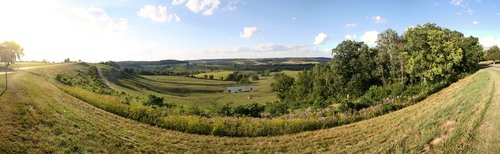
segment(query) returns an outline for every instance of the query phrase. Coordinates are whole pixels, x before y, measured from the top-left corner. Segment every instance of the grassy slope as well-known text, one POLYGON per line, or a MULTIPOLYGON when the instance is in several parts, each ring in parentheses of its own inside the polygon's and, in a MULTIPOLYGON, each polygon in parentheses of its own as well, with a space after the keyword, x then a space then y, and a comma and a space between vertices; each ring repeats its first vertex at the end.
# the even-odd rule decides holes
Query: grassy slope
MULTIPOLYGON (((151 126, 117 116, 94 107, 62 92, 47 81, 52 79, 51 73, 80 66, 70 64, 29 70, 9 74, 10 79, 9 86, 13 88, 5 92, 0 98, 0 149, 0 153, 11 152, 91 151, 96 152, 156 152, 160 151, 167 152, 199 151, 218 152, 245 151, 254 152, 317 152, 334 151, 338 153, 347 152, 378 152, 383 153, 399 151, 414 152, 428 151, 454 153, 472 148, 492 152, 482 146, 481 134, 491 135, 491 131, 486 131, 480 128, 485 124, 497 122, 498 118, 487 118, 500 110, 492 100, 497 100, 500 87, 497 82, 500 77, 497 70, 489 69, 484 69, 473 75, 457 82, 420 103, 383 116, 339 127, 328 129, 274 137, 240 138, 219 137, 187 134, 151 126)), ((0 88, 5 84, 0 81, 0 88)), ((490 143, 489 139, 483 141, 490 143)))

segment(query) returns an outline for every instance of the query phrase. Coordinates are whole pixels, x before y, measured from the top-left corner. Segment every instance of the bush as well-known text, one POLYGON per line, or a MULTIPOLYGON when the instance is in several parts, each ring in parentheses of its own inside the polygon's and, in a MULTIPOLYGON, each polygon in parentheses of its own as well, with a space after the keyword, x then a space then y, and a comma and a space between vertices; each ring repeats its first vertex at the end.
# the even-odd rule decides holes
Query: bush
POLYGON ((153 105, 162 106, 163 104, 164 99, 163 97, 159 97, 155 95, 151 94, 148 94, 146 98, 144 99, 143 104, 144 105, 149 105, 149 106, 153 105))
POLYGON ((260 117, 260 114, 265 110, 265 106, 258 104, 254 102, 255 103, 244 105, 236 106, 234 109, 234 114, 247 116, 256 117, 260 117))
POLYGON ((288 112, 288 107, 286 102, 282 101, 276 101, 274 102, 267 102, 265 108, 265 112, 269 114, 271 117, 275 117, 280 115, 287 114, 288 112))

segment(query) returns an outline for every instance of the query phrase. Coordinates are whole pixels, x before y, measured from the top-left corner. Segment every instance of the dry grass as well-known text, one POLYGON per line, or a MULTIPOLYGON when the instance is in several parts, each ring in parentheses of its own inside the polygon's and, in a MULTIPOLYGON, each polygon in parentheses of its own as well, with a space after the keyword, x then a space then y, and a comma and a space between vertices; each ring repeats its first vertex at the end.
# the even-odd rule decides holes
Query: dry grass
MULTIPOLYGON (((13 88, 4 93, 0 98, 0 153, 16 153, 71 152, 120 153, 150 152, 154 153, 185 152, 199 153, 204 152, 223 153, 240 152, 263 153, 285 152, 294 153, 321 153, 325 152, 346 153, 417 153, 421 152, 442 153, 461 153, 475 147, 483 152, 496 152, 491 149, 482 148, 482 144, 490 141, 481 139, 481 134, 490 135, 496 131, 483 131, 484 123, 498 122, 494 116, 500 109, 497 104, 492 102, 498 100, 499 86, 494 80, 500 77, 497 70, 489 69, 484 69, 464 79, 457 82, 417 104, 376 118, 334 128, 273 137, 237 138, 196 135, 167 130, 141 123, 115 115, 92 106, 60 91, 48 81, 54 80, 52 74, 81 66, 75 64, 48 67, 17 72, 9 75, 11 79, 8 85, 13 88), (429 147, 427 152, 422 150, 438 137, 443 139, 429 147)), ((0 80, 0 87, 4 84, 0 80)))

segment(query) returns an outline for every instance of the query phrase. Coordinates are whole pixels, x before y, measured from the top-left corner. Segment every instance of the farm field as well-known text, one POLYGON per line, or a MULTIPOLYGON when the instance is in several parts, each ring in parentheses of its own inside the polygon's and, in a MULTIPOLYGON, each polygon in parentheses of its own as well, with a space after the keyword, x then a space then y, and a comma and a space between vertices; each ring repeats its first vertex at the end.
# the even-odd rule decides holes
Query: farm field
MULTIPOLYGON (((251 86, 257 86, 257 88, 251 92, 233 93, 228 93, 224 92, 226 87, 235 86, 240 86, 232 81, 226 81, 216 80, 220 76, 226 77, 227 75, 232 73, 232 71, 227 71, 208 73, 205 74, 212 74, 215 76, 214 80, 179 76, 167 76, 159 75, 155 76, 147 75, 127 75, 121 78, 117 77, 118 72, 113 72, 111 67, 106 65, 97 65, 113 86, 121 91, 134 95, 140 95, 153 94, 164 97, 167 102, 182 105, 197 105, 201 107, 209 107, 213 102, 221 104, 230 103, 237 105, 256 103, 264 104, 268 102, 277 100, 276 94, 272 92, 270 84, 274 81, 272 76, 264 77, 260 76, 258 81, 252 81, 251 86)), ((299 71, 283 71, 289 74, 295 74, 299 71)), ((242 73, 254 73, 249 71, 242 71, 242 73)), ((204 73, 196 76, 199 77, 203 77, 204 73)))
MULTIPOLYGON (((30 153, 49 152, 91 152, 95 153, 112 152, 223 152, 298 152, 302 153, 335 151, 341 153, 354 153, 359 152, 378 153, 405 152, 418 153, 422 152, 439 153, 489 153, 498 151, 498 128, 499 122, 495 115, 500 111, 500 84, 500 70, 489 68, 483 69, 470 76, 463 79, 436 93, 419 103, 385 115, 351 124, 333 128, 272 137, 237 138, 197 135, 168 130, 145 124, 109 113, 86 103, 61 91, 52 84, 55 74, 82 67, 80 64, 59 64, 50 66, 18 71, 14 73, 8 74, 10 79, 9 86, 13 88, 6 91, 0 96, 0 129, 0 152, 5 153, 13 153, 26 152, 30 153)), ((5 85, 5 81, 0 81, 0 87, 5 85)))

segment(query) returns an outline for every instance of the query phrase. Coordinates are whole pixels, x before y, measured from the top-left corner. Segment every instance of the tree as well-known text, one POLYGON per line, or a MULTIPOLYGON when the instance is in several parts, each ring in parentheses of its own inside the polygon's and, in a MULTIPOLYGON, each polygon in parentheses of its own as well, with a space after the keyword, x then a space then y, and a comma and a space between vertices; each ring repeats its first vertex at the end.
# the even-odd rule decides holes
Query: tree
POLYGON ((209 75, 208 79, 209 78, 211 80, 215 79, 214 78, 214 75, 209 75))
POLYGON ((390 78, 399 79, 402 84, 404 84, 404 61, 402 51, 403 40, 401 38, 395 31, 391 29, 387 29, 387 30, 379 34, 377 40, 377 44, 376 48, 378 52, 376 59, 378 69, 380 73, 381 79, 385 87, 386 83, 386 79, 390 77, 390 78))
POLYGON ((405 45, 405 52, 407 52, 409 56, 408 63, 405 64, 408 72, 414 81, 440 81, 449 79, 453 75, 457 73, 454 68, 459 67, 462 61, 464 53, 461 47, 461 38, 463 38, 463 34, 458 32, 447 29, 444 29, 434 24, 427 23, 422 26, 418 25, 414 28, 411 28, 406 31, 403 37, 408 41, 405 45))
POLYGON ((0 58, 1 62, 5 62, 5 70, 6 88, 4 89, 7 89, 7 72, 8 66, 10 63, 14 63, 17 60, 24 56, 24 50, 20 45, 13 41, 6 41, 0 44, 0 58))
POLYGON ((295 79, 283 73, 279 73, 274 76, 274 78, 275 82, 271 83, 272 91, 278 92, 278 97, 281 99, 287 98, 286 97, 291 90, 292 86, 293 84, 294 86, 295 79))
POLYGON ((495 45, 491 47, 487 50, 486 51, 486 59, 488 60, 492 60, 494 65, 495 63, 496 65, 496 60, 500 60, 500 50, 498 46, 496 45, 495 45))
POLYGON ((373 76, 376 65, 374 59, 376 52, 373 52, 366 44, 362 42, 358 42, 350 40, 345 40, 338 45, 332 50, 335 54, 331 62, 331 67, 334 75, 334 84, 335 90, 338 90, 338 94, 346 96, 349 95, 356 97, 360 96, 367 90, 368 90, 373 83, 374 79, 373 76))

